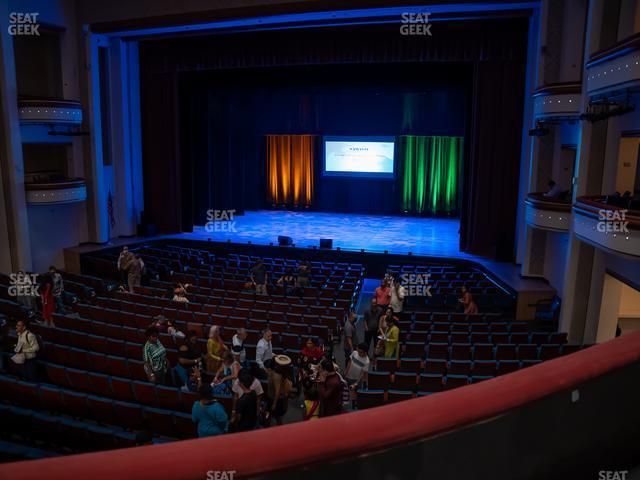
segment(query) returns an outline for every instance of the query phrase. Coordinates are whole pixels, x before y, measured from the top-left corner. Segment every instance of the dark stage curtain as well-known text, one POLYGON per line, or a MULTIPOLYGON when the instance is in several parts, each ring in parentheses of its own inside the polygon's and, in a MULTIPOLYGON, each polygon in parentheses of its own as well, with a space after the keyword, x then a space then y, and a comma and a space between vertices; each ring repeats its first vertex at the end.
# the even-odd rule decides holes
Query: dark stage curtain
POLYGON ((522 63, 502 62, 479 62, 476 67, 472 113, 472 125, 469 154, 463 190, 465 197, 461 218, 461 250, 493 257, 499 260, 512 261, 514 256, 518 185, 521 149, 524 83, 525 67, 522 63))
POLYGON ((402 207, 405 212, 420 214, 443 215, 457 215, 459 206, 458 190, 459 186, 459 177, 463 153, 463 139, 459 137, 444 137, 404 136, 399 139, 398 145, 400 150, 399 157, 403 165, 403 190, 402 207))
POLYGON ((267 135, 268 196, 270 202, 277 205, 285 205, 290 207, 307 206, 312 205, 314 174, 314 151, 315 137, 311 135, 267 135))

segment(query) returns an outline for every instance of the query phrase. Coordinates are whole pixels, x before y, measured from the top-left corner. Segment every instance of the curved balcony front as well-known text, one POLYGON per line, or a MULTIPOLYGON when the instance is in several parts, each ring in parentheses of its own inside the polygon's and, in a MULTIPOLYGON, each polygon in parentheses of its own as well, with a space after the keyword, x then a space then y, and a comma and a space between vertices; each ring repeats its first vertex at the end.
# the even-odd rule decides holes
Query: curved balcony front
POLYGON ((640 210, 632 210, 622 205, 614 205, 607 201, 607 197, 599 196, 579 197, 573 207, 573 230, 582 239, 593 245, 606 251, 634 257, 640 257, 640 210))
POLYGON ((535 192, 528 194, 525 200, 525 216, 527 224, 532 227, 547 230, 561 232, 567 232, 571 225, 571 204, 567 201, 561 201, 555 198, 547 197, 542 193, 535 192))

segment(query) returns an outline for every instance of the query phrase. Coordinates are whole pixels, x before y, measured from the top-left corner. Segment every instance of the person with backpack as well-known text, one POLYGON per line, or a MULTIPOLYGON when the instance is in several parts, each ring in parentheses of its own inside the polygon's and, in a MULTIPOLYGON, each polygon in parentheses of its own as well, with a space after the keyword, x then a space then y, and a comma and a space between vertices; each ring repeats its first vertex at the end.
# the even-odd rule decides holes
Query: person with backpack
POLYGON ((334 364, 331 359, 325 358, 320 364, 317 377, 317 387, 320 398, 320 417, 324 417, 336 415, 342 413, 343 409, 343 381, 337 372, 334 364))
POLYGON ((29 381, 37 381, 37 353, 40 349, 40 345, 37 336, 28 330, 24 320, 19 320, 16 325, 16 332, 18 336, 18 340, 14 350, 15 354, 12 358, 13 362, 22 366, 22 372, 24 380, 29 381))

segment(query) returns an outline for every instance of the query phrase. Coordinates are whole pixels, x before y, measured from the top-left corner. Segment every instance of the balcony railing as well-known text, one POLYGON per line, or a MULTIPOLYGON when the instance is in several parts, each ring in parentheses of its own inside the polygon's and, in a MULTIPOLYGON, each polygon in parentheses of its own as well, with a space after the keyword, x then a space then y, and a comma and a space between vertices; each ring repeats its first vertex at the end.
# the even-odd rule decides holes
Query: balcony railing
POLYGON ((71 100, 38 98, 27 98, 21 97, 18 101, 18 113, 21 125, 36 125, 40 124, 51 125, 78 125, 82 124, 82 108, 80 102, 71 100))
POLYGON ((73 203, 85 201, 87 197, 86 180, 79 178, 60 181, 25 183, 26 203, 30 205, 44 205, 73 203))
POLYGON ((609 48, 602 50, 591 55, 586 65, 587 72, 586 79, 586 87, 589 95, 594 95, 606 93, 631 87, 640 83, 640 32, 618 42, 609 48))
POLYGON ((568 82, 559 84, 547 85, 539 88, 533 93, 534 103, 534 116, 537 118, 570 118, 577 117, 580 112, 580 102, 582 87, 581 83, 577 82, 568 82))
POLYGON ((525 211, 527 224, 533 227, 548 230, 565 232, 569 230, 571 222, 571 204, 567 201, 561 201, 551 197, 547 197, 542 193, 535 192, 528 194, 525 200, 525 211))
POLYGON ((602 196, 592 196, 588 197, 579 197, 573 207, 573 227, 576 234, 584 240, 602 249, 636 257, 640 257, 640 211, 624 208, 606 203, 606 198, 602 196))

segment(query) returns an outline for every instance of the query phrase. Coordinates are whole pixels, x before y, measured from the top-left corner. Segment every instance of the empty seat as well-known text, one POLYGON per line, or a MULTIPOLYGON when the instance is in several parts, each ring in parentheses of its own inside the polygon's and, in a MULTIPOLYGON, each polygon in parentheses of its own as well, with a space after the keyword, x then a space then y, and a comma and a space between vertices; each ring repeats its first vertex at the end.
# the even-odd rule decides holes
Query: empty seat
POLYGON ((466 385, 468 384, 468 377, 461 375, 447 375, 444 379, 444 387, 443 385, 444 390, 448 390, 466 385))
POLYGON ((367 380, 368 389, 376 390, 377 389, 381 390, 385 390, 389 388, 391 384, 391 376, 390 372, 376 371, 368 373, 368 382, 367 380))
POLYGON ((112 405, 112 400, 100 396, 88 395, 87 398, 87 406, 90 417, 100 422, 109 423, 113 423, 114 419, 114 413, 112 405))
POLYGON ((451 360, 448 367, 447 374, 460 375, 468 376, 471 372, 472 365, 471 361, 465 360, 451 360))
POLYGON ((538 358, 538 347, 533 344, 519 344, 518 347, 518 353, 517 357, 521 360, 530 359, 534 359, 538 358))
POLYGON ((143 409, 141 405, 134 403, 119 401, 113 401, 113 408, 119 424, 127 428, 138 429, 142 428, 144 423, 143 409))
POLYGON ((176 435, 173 421, 172 412, 169 410, 153 408, 144 408, 145 418, 145 422, 148 429, 154 432, 171 437, 176 435))
POLYGON ((517 357, 516 344, 496 344, 495 358, 498 360, 516 359, 517 357))
POLYGON ((491 360, 495 357, 493 355, 494 350, 492 344, 475 344, 473 347, 473 356, 474 360, 491 360))
POLYGON ((560 356, 561 352, 561 345, 557 344, 541 344, 539 351, 539 360, 549 360, 560 356))
POLYGON ((510 373, 516 371, 520 368, 520 362, 516 360, 502 360, 498 362, 497 371, 497 375, 502 375, 510 373))
POLYGON ((451 349, 450 358, 457 360, 470 360, 471 356, 472 349, 471 344, 452 344, 451 349))
POLYGON ((407 390, 398 390, 394 389, 387 392, 387 403, 393 403, 413 398, 413 391, 407 390))
POLYGON ((381 371, 390 372, 394 372, 397 368, 398 359, 392 358, 388 358, 380 357, 375 360, 376 364, 376 370, 381 371))
POLYGON ((394 389, 399 390, 405 390, 413 392, 416 388, 416 374, 412 373, 396 372, 394 376, 394 380, 393 385, 394 389))
POLYGON ((403 346, 404 354, 409 357, 415 357, 422 358, 425 353, 425 343, 420 342, 407 341, 409 342, 405 342, 403 346))
POLYGON ((382 390, 372 390, 369 389, 365 390, 357 390, 357 405, 358 409, 363 409, 375 407, 380 406, 384 404, 384 395, 386 393, 382 390))
POLYGON ((425 365, 424 369, 425 373, 435 374, 443 376, 446 374, 447 368, 447 361, 442 359, 435 359, 429 358, 425 360, 425 365))
POLYGON ((474 376, 495 376, 497 371, 497 362, 493 361, 475 361, 473 364, 472 371, 474 376))
POLYGON ((138 403, 149 405, 155 405, 157 401, 156 394, 155 385, 147 382, 133 381, 132 384, 134 395, 138 403))
POLYGON ((435 374, 422 374, 419 376, 418 391, 424 392, 438 392, 442 390, 442 376, 435 374))
POLYGON ((427 353, 428 358, 443 359, 448 359, 449 351, 449 347, 448 343, 429 343, 427 353))
POLYGON ((410 372, 417 373, 421 371, 422 366, 422 362, 420 358, 415 358, 402 357, 400 360, 399 371, 404 372, 410 372))

